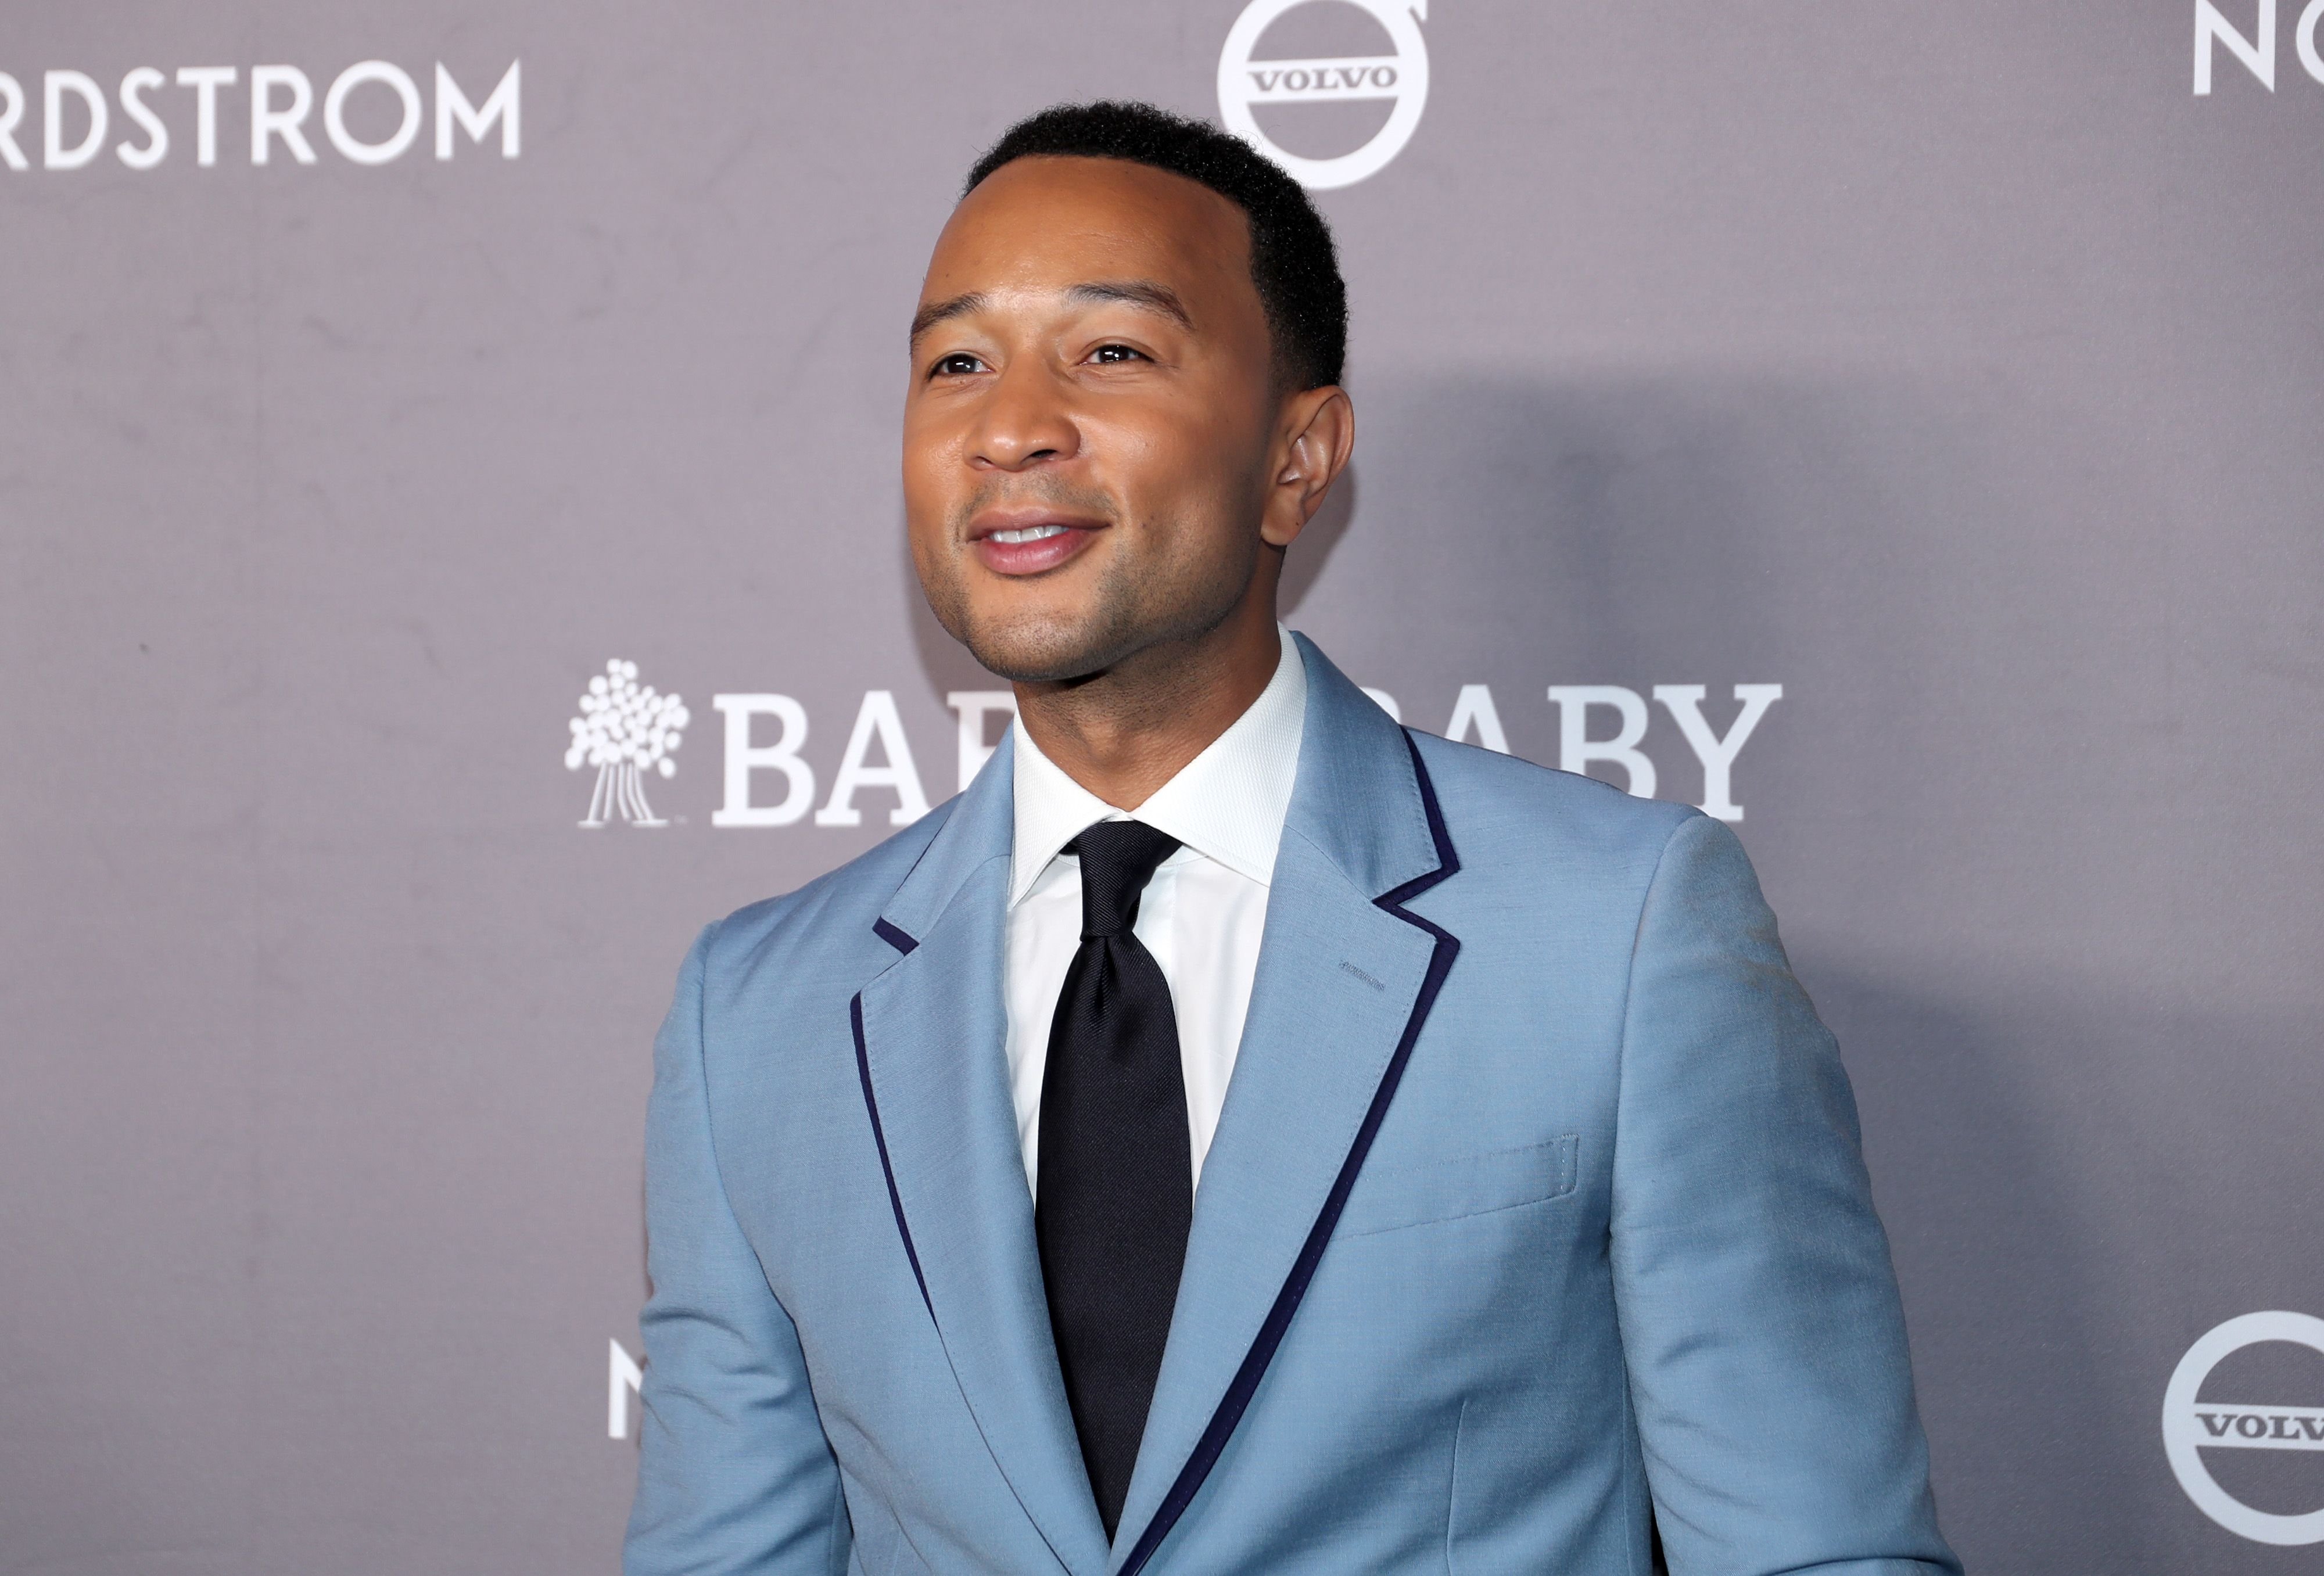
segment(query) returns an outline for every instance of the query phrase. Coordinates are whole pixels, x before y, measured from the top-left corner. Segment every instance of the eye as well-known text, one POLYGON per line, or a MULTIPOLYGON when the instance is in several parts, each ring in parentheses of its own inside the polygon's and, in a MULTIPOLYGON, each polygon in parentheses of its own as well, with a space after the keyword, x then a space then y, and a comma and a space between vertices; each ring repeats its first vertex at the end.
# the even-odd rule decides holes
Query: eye
POLYGON ((969 353, 953 353, 939 358, 930 369, 931 376, 954 376, 974 373, 987 369, 980 358, 969 353))
POLYGON ((1089 359, 1101 364, 1119 364, 1147 359, 1141 353, 1125 345, 1118 344, 1108 344, 1100 346, 1092 353, 1089 359))

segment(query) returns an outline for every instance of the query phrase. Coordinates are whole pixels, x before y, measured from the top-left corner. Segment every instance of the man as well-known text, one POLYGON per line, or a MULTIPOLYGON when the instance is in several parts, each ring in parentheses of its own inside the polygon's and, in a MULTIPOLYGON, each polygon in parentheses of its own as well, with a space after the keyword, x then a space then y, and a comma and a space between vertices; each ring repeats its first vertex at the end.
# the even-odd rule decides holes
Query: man
POLYGON ((659 1043, 649 1128, 645 1425, 629 1572, 1646 1572, 1659 1543, 1678 1576, 1959 1571, 1935 1526, 1895 1289, 1836 1050, 1792 975, 1739 844, 1715 819, 1400 728, 1274 613, 1283 558, 1348 460, 1354 429, 1341 377, 1345 300, 1327 229, 1296 184, 1239 142, 1143 106, 1053 109, 1014 128, 977 166, 934 252, 914 324, 903 460, 911 551, 936 616, 1017 691, 1019 723, 967 792, 838 872, 709 927, 693 948, 659 1043))

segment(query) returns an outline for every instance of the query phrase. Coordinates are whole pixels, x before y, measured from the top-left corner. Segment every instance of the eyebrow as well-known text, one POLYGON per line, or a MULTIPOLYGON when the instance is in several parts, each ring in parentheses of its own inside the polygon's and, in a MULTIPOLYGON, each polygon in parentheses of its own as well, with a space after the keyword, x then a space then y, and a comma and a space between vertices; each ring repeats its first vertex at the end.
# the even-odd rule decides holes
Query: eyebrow
POLYGON ((915 342, 930 328, 940 323, 980 309, 988 304, 989 298, 982 292, 968 292, 947 300, 927 304, 916 312, 911 323, 910 338, 915 342))
MULTIPOLYGON (((1177 293, 1166 286, 1148 280, 1085 281, 1070 287, 1065 293, 1070 300, 1085 303, 1122 303, 1159 313, 1192 332, 1195 325, 1177 293)), ((985 292, 972 291, 924 306, 915 312, 909 336, 914 342, 937 324, 982 309, 991 303, 985 292)))
POLYGON ((1191 332, 1195 325, 1178 295, 1166 286, 1149 281, 1088 281, 1074 285, 1066 292, 1069 299, 1088 302, 1118 302, 1141 307, 1169 318, 1191 332))

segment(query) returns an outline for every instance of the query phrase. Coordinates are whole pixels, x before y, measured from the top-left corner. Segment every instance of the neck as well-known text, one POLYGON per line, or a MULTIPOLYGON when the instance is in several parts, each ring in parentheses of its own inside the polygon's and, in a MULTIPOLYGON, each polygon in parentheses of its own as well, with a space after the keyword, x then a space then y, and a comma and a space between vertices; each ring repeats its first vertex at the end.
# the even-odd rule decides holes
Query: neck
POLYGON ((1023 724, 1042 752, 1084 788, 1117 809, 1133 810, 1174 777, 1249 709, 1274 676, 1282 651, 1270 596, 1252 596, 1221 625, 1199 636, 1157 644, 1095 676, 1062 683, 1018 683, 1014 687, 1023 724))

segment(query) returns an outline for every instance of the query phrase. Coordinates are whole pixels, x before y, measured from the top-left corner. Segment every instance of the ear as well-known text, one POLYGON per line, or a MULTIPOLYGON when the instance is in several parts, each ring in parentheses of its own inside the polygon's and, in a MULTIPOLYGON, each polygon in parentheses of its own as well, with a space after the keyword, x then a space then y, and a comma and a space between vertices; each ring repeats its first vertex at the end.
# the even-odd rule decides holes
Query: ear
POLYGON ((1305 391, 1285 400, 1273 448, 1259 533, 1268 544, 1279 548, 1287 547, 1318 510, 1351 455, 1354 432, 1351 402, 1343 388, 1334 385, 1305 391))

